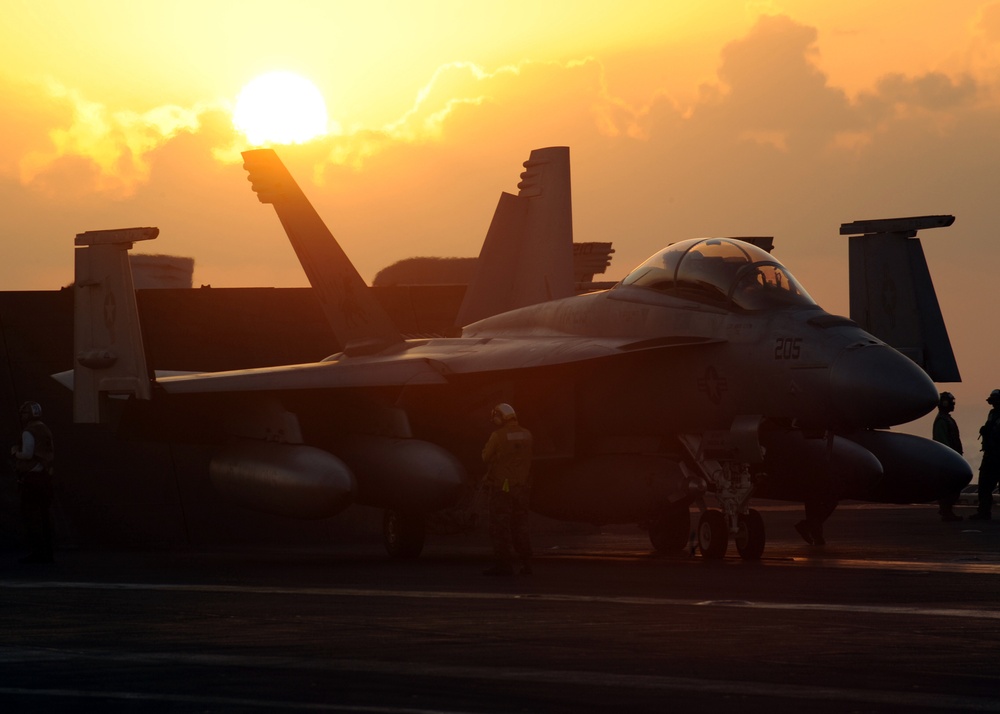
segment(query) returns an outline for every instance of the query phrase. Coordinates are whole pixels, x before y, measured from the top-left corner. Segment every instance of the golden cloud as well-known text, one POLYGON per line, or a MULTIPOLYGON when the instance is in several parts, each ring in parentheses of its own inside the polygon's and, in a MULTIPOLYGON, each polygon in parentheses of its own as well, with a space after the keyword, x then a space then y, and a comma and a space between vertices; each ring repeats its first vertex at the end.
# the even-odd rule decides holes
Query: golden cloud
POLYGON ((170 105, 158 107, 142 112, 127 110, 113 110, 55 82, 48 82, 43 96, 48 103, 50 121, 44 144, 37 142, 17 159, 17 175, 22 184, 45 191, 53 189, 65 190, 68 183, 59 178, 60 173, 66 174, 63 178, 72 178, 76 193, 97 193, 119 198, 131 195, 136 186, 148 180, 150 169, 148 155, 174 137, 182 133, 197 133, 202 127, 202 115, 218 109, 218 105, 203 104, 190 108, 170 105))
MULTIPOLYGON (((591 144, 597 141, 639 142, 685 151, 696 145, 712 149, 743 144, 778 153, 864 150, 874 134, 899 117, 967 110, 983 97, 984 87, 968 77, 930 73, 917 77, 890 75, 854 99, 829 82, 819 63, 817 30, 782 16, 764 16, 746 35, 724 46, 716 82, 707 85, 684 108, 653 83, 628 102, 616 94, 601 60, 593 57, 557 62, 526 61, 489 70, 468 61, 442 64, 415 94, 411 106, 396 119, 377 126, 347 126, 287 152, 311 164, 316 184, 336 170, 346 176, 375 159, 395 151, 448 143, 458 153, 472 146, 500 145, 591 144)), ((0 84, 7 105, 21 108, 21 115, 0 117, 0 129, 26 140, 11 141, 0 155, 0 171, 17 177, 23 184, 41 192, 68 191, 73 195, 99 194, 115 198, 127 197, 149 180, 157 151, 179 137, 196 135, 209 159, 229 165, 240 163, 240 138, 228 121, 233 107, 222 101, 186 107, 169 105, 142 111, 116 110, 52 81, 41 94, 0 84)), ((990 35, 995 12, 983 12, 980 31, 990 35)))

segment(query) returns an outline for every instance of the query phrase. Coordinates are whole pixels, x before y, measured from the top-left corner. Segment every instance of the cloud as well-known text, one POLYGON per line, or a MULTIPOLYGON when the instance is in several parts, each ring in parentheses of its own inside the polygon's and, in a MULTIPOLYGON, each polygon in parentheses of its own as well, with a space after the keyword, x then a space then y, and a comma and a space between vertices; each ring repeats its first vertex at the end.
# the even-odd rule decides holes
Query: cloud
POLYGON ((878 80, 874 93, 866 93, 865 97, 885 104, 932 111, 943 111, 957 109, 974 101, 979 97, 980 86, 972 76, 966 74, 954 79, 940 72, 932 72, 916 77, 907 77, 898 73, 888 74, 878 80))
MULTIPOLYGON (((936 174, 924 173, 918 145, 946 167, 971 136, 980 136, 989 122, 973 120, 989 111, 989 88, 968 76, 932 72, 915 75, 889 74, 853 99, 823 72, 819 31, 783 16, 767 16, 722 49, 716 81, 703 84, 694 102, 684 106, 655 85, 629 103, 618 97, 598 58, 556 63, 527 62, 491 71, 463 62, 439 69, 402 119, 378 129, 358 128, 329 140, 318 173, 339 196, 373 194, 379 199, 363 204, 372 212, 377 202, 400 206, 415 183, 444 186, 458 174, 509 177, 501 169, 533 147, 565 143, 573 148, 574 166, 591 165, 590 175, 574 173, 574 187, 579 223, 592 232, 583 239, 623 238, 617 259, 626 265, 662 246, 666 235, 650 225, 670 226, 671 236, 772 233, 798 225, 824 225, 835 232, 837 222, 862 216, 853 212, 871 204, 871 211, 927 211, 918 200, 939 187, 936 174), (598 215, 597 206, 614 206, 613 216, 598 215)), ((411 214, 411 227, 383 215, 368 224, 384 234, 418 236, 430 245, 443 232, 460 229, 457 223, 426 230, 411 214)), ((452 200, 481 205, 486 202, 471 195, 477 184, 470 180, 452 200)), ((816 243, 818 256, 836 252, 837 242, 816 243)), ((443 208, 415 207, 435 219, 443 208)), ((498 186, 511 191, 512 181, 498 186)))
POLYGON ((69 124, 72 120, 72 109, 64 103, 56 102, 36 83, 14 80, 0 73, 0 96, 5 110, 0 113, 0 133, 6 140, 0 143, 0 174, 6 177, 17 177, 20 172, 20 163, 26 151, 41 151, 50 146, 49 129, 54 126, 69 124))
MULTIPOLYGON (((282 155, 312 169, 306 172, 314 182, 360 192, 366 187, 401 193, 420 175, 460 166, 463 172, 481 171, 469 165, 521 154, 532 146, 566 144, 574 147, 574 155, 614 152, 606 163, 622 162, 622 176, 651 174, 662 191, 694 201, 693 191, 742 184, 741 195, 766 200, 767 185, 753 179, 754 174, 767 174, 772 185, 821 166, 856 160, 902 121, 919 121, 911 130, 948 131, 937 118, 971 111, 987 97, 986 87, 969 76, 890 74, 852 101, 842 88, 833 85, 822 69, 819 31, 785 16, 762 16, 746 35, 728 43, 721 50, 716 80, 702 85, 695 98, 684 105, 655 85, 648 86, 645 97, 633 91, 629 102, 617 95, 600 58, 589 57, 560 62, 528 62, 488 69, 470 62, 454 62, 439 67, 415 95, 410 108, 397 119, 381 126, 352 126, 300 147, 282 148, 282 155)), ((176 153, 168 150, 186 137, 198 137, 199 162, 210 159, 232 166, 241 163, 239 135, 231 128, 229 105, 209 102, 189 107, 164 106, 145 111, 118 111, 56 84, 50 84, 44 100, 20 101, 31 93, 0 84, 0 90, 21 108, 20 117, 2 116, 0 126, 29 138, 0 154, 0 171, 13 173, 30 189, 49 195, 84 197, 93 194, 119 200, 132 196, 149 182, 159 163, 176 153)), ((979 23, 988 28, 993 14, 984 10, 979 23)))
MULTIPOLYGON (((637 142, 673 151, 699 145, 714 157, 731 150, 772 153, 842 151, 856 152, 868 144, 884 122, 903 111, 947 111, 973 103, 982 89, 969 77, 954 78, 938 73, 919 76, 889 75, 853 102, 821 70, 818 31, 784 16, 762 16, 749 32, 722 48, 716 82, 702 85, 695 101, 683 107, 654 85, 645 100, 628 102, 617 96, 600 59, 590 57, 560 62, 526 62, 489 69, 466 61, 441 65, 415 95, 411 107, 397 119, 380 126, 351 126, 309 143, 300 153, 311 155, 313 178, 319 183, 380 163, 431 147, 446 151, 473 146, 482 154, 486 141, 506 150, 508 146, 637 142)), ((125 198, 148 181, 157 150, 183 134, 210 133, 214 138, 213 157, 227 163, 239 163, 240 138, 225 119, 232 109, 223 103, 158 107, 143 112, 115 110, 54 83, 47 88, 46 120, 20 157, 5 156, 7 168, 16 163, 20 181, 38 191, 125 198), (216 117, 211 127, 205 121, 210 114, 216 117)))
POLYGON ((937 71, 914 76, 892 73, 881 77, 875 86, 853 100, 822 71, 818 31, 784 16, 762 16, 747 34, 722 48, 716 82, 702 84, 696 102, 684 109, 665 94, 654 95, 648 108, 613 115, 616 122, 630 122, 643 128, 621 133, 675 148, 698 146, 710 156, 744 150, 749 143, 774 152, 814 157, 829 152, 855 152, 871 143, 877 134, 890 128, 892 121, 923 112, 930 126, 940 129, 941 118, 972 109, 975 104, 989 100, 990 88, 968 74, 950 76, 937 71))
POLYGON ((511 135, 566 134, 571 125, 566 117, 573 117, 573 124, 579 123, 581 116, 592 118, 591 126, 602 125, 610 131, 618 132, 618 127, 601 120, 615 101, 604 92, 601 66, 593 59, 584 59, 568 62, 525 62, 489 70, 470 62, 455 62, 439 67, 427 83, 416 95, 412 106, 400 118, 380 127, 354 127, 320 142, 329 145, 327 160, 330 164, 358 169, 379 153, 406 145, 423 145, 474 140, 480 138, 499 142, 511 135))
POLYGON ((517 68, 505 67, 490 73, 471 62, 453 62, 439 67, 425 86, 419 90, 410 108, 399 118, 380 127, 354 126, 343 132, 337 132, 325 139, 319 139, 316 143, 329 145, 326 162, 335 165, 360 169, 366 161, 394 144, 435 142, 443 138, 443 126, 453 114, 466 106, 475 106, 489 100, 488 80, 508 72, 517 73, 517 68))
POLYGON ((148 158, 152 152, 179 134, 200 132, 204 116, 219 107, 206 104, 189 108, 171 105, 156 107, 143 112, 111 109, 55 82, 49 82, 41 99, 36 99, 37 115, 45 120, 40 126, 46 127, 43 141, 37 128, 33 139, 16 159, 18 179, 26 186, 45 193, 69 196, 100 195, 120 199, 133 194, 137 186, 148 180, 150 169, 148 158))
POLYGON ((691 116, 691 121, 697 123, 707 122, 738 140, 763 143, 783 151, 800 146, 814 151, 828 144, 836 132, 856 128, 857 123, 845 92, 829 85, 827 77, 818 66, 817 30, 797 23, 785 16, 765 16, 760 18, 747 36, 726 45, 721 54, 722 61, 718 73, 720 84, 712 93, 703 93, 703 100, 691 116))

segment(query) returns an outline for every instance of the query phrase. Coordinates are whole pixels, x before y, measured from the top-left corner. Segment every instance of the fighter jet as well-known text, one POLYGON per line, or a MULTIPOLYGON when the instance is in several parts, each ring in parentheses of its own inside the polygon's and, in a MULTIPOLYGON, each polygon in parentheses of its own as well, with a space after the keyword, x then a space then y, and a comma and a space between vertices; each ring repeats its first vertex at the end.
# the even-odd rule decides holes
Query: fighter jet
MULTIPOLYGON (((690 542, 692 505, 704 505, 694 532, 703 557, 722 558, 732 538, 742 559, 760 559, 766 542, 763 518, 751 505, 754 496, 799 501, 817 497, 906 503, 932 501, 969 483, 972 471, 960 455, 933 441, 887 430, 930 412, 939 400, 935 384, 917 362, 929 353, 953 367, 950 349, 925 349, 941 332, 916 333, 908 357, 860 327, 856 320, 826 313, 762 241, 720 237, 679 241, 652 255, 611 289, 576 296, 572 276, 572 217, 568 147, 533 150, 515 194, 503 193, 483 245, 477 275, 460 310, 457 337, 404 339, 274 151, 263 148, 242 154, 257 199, 274 207, 339 343, 339 351, 316 363, 209 373, 152 375, 146 363, 126 252, 135 241, 155 238, 155 228, 82 233, 76 239, 75 419, 98 423, 109 411, 109 396, 127 396, 122 424, 162 439, 196 439, 214 444, 208 475, 219 490, 246 507, 295 518, 326 518, 354 503, 385 509, 384 534, 389 555, 409 558, 421 553, 428 517, 457 505, 483 472, 480 455, 493 405, 507 401, 536 438, 531 509, 567 521, 642 524, 657 551, 680 552, 690 542)), ((908 294, 892 282, 893 303, 888 304, 885 238, 912 241, 919 229, 948 225, 948 216, 847 224, 846 232, 864 239, 864 250, 852 250, 852 272, 869 291, 851 302, 875 324, 894 324, 927 303, 920 295, 930 282, 921 256, 894 271, 919 275, 908 294)))

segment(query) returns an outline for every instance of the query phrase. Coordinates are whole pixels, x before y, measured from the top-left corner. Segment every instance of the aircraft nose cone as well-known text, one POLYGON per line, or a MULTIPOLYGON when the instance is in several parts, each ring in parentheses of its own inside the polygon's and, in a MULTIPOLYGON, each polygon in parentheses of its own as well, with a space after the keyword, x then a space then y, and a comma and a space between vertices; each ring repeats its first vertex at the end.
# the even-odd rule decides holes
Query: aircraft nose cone
POLYGON ((888 427, 908 422, 927 414, 938 404, 938 393, 934 383, 920 367, 899 352, 885 345, 865 345, 847 349, 834 361, 830 375, 833 402, 848 424, 868 428, 888 427))

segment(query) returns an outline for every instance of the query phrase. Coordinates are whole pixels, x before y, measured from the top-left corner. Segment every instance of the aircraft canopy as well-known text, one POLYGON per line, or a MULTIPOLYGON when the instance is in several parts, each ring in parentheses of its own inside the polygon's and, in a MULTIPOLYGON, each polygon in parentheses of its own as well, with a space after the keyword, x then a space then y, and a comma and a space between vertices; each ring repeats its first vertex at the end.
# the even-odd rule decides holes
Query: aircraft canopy
POLYGON ((785 267, 773 259, 769 253, 751 244, 734 239, 722 238, 704 238, 684 241, 673 244, 650 257, 623 279, 622 284, 646 288, 678 297, 723 306, 734 306, 746 310, 761 310, 792 306, 816 306, 815 302, 785 267))

